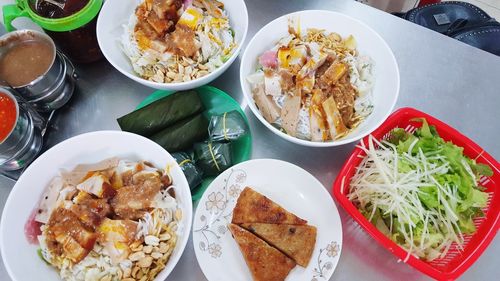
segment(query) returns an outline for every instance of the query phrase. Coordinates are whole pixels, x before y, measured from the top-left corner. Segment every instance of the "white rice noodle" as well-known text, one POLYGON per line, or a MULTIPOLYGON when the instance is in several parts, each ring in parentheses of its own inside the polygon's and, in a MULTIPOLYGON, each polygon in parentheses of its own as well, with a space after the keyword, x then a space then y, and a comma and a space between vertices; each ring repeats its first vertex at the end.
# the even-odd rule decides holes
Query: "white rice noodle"
POLYGON ((355 109, 356 113, 363 117, 367 117, 373 110, 373 99, 372 92, 374 84, 374 62, 370 57, 366 56, 361 56, 355 57, 351 55, 347 55, 343 61, 348 64, 350 72, 350 81, 353 86, 358 90, 359 95, 355 102, 355 109))

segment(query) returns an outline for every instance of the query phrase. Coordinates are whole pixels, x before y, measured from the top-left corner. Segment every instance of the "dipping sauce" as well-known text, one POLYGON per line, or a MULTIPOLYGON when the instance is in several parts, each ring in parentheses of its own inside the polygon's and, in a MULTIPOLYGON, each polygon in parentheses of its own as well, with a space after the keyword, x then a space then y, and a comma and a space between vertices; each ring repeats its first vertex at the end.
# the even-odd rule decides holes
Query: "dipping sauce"
POLYGON ((16 121, 17 114, 16 109, 16 105, 12 98, 1 92, 0 93, 0 144, 9 136, 15 125, 17 120, 16 121))
POLYGON ((18 87, 26 85, 46 73, 54 61, 55 53, 52 46, 44 42, 34 41, 26 41, 18 44, 6 51, 0 59, 0 78, 6 81, 13 87, 18 87))
POLYGON ((30 5, 33 11, 34 11, 39 15, 46 18, 61 18, 69 16, 81 10, 88 4, 89 0, 51 0, 49 1, 45 0, 31 1, 30 5))

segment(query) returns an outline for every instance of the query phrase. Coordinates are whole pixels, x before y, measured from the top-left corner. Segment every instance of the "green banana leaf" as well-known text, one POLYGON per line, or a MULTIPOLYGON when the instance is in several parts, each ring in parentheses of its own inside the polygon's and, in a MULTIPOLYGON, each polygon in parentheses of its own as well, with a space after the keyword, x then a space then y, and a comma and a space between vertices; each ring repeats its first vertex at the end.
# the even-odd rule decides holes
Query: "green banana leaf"
POLYGON ((208 135, 208 120, 201 113, 199 114, 188 118, 160 131, 149 138, 157 143, 171 153, 187 149, 192 147, 194 143, 207 139, 208 135))
POLYGON ((124 116, 117 119, 119 125, 122 130, 138 134, 144 136, 149 136, 155 134, 163 129, 172 125, 190 116, 192 116, 203 111, 204 109, 203 105, 196 91, 191 90, 178 92, 158 100, 146 106, 136 110, 124 116))

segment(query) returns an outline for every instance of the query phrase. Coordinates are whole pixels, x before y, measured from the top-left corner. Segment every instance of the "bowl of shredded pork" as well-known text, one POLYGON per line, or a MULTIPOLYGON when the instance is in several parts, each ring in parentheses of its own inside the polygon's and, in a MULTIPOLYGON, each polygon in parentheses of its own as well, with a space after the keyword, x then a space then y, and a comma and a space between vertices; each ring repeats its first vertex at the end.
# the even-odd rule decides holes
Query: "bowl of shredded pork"
POLYGON ((336 12, 312 10, 294 13, 278 18, 261 29, 250 42, 244 54, 240 70, 240 78, 243 91, 251 109, 261 122, 278 135, 292 142, 309 146, 334 146, 358 140, 372 131, 382 123, 390 113, 397 99, 399 88, 399 74, 397 65, 391 50, 380 36, 369 27, 355 19, 336 12))
POLYGON ((158 145, 142 137, 128 133, 103 131, 81 135, 65 141, 46 152, 30 166, 16 184, 8 199, 2 218, 1 233, 2 256, 8 272, 13 280, 110 280, 165 280, 181 256, 189 235, 191 216, 191 201, 189 188, 185 177, 173 158, 158 145))
POLYGON ((195 88, 210 82, 224 72, 237 57, 246 36, 248 24, 248 16, 244 0, 221 1, 217 0, 109 0, 104 4, 97 23, 97 37, 103 53, 110 63, 121 72, 135 81, 150 87, 166 90, 182 90, 195 88))

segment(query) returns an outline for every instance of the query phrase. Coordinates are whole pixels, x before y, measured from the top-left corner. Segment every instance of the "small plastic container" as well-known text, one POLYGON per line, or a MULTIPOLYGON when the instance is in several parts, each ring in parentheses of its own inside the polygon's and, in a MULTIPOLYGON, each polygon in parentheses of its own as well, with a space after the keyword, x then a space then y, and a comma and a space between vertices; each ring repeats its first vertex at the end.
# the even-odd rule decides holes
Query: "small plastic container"
MULTIPOLYGON (((384 139, 392 129, 399 127, 411 132, 421 126, 421 122, 410 121, 415 118, 425 118, 429 124, 435 126, 440 136, 446 141, 450 141, 456 145, 464 148, 464 154, 480 163, 488 164, 494 172, 492 177, 481 176, 480 181, 481 185, 485 187, 489 195, 487 207, 483 209, 485 216, 474 219, 477 230, 473 235, 464 236, 464 248, 462 252, 452 245, 446 257, 427 262, 411 255, 406 263, 418 270, 437 280, 455 280, 475 262, 494 238, 500 227, 500 164, 479 146, 456 130, 435 118, 412 108, 402 108, 393 113, 382 125, 371 134, 375 139, 380 140, 384 139)), ((407 251, 388 238, 361 214, 357 208, 348 198, 348 189, 356 168, 364 158, 365 154, 360 148, 356 147, 340 171, 333 185, 333 192, 334 196, 340 204, 360 225, 367 232, 384 247, 402 260, 406 259, 407 251)), ((367 145, 369 135, 362 140, 367 145)))
POLYGON ((88 63, 96 61, 102 58, 102 54, 97 41, 96 30, 97 17, 102 6, 104 0, 62 0, 55 2, 42 2, 34 0, 16 0, 16 4, 3 6, 3 13, 4 21, 7 31, 13 31, 12 21, 19 17, 28 17, 45 31, 55 42, 59 49, 69 57, 72 61, 80 63, 88 63), (61 2, 60 6, 52 4, 61 2), (45 3, 45 6, 39 3, 45 3))

